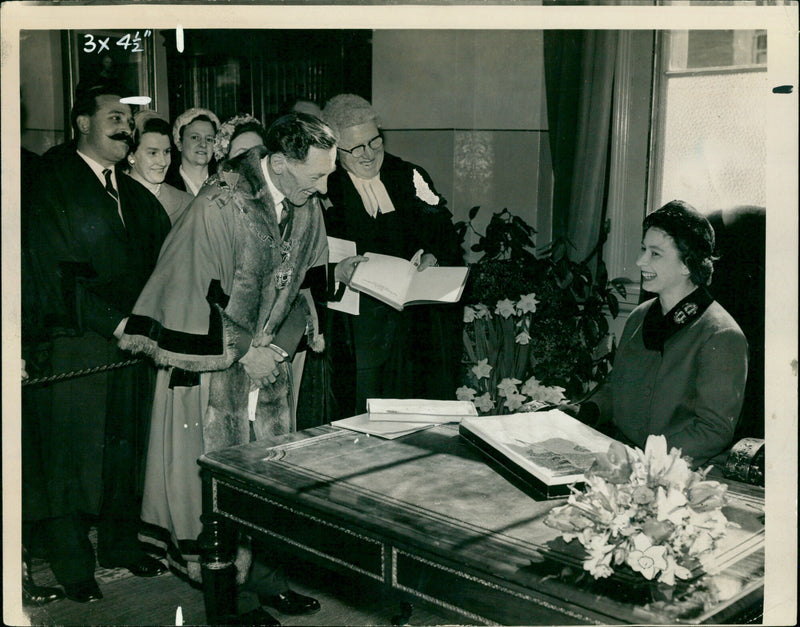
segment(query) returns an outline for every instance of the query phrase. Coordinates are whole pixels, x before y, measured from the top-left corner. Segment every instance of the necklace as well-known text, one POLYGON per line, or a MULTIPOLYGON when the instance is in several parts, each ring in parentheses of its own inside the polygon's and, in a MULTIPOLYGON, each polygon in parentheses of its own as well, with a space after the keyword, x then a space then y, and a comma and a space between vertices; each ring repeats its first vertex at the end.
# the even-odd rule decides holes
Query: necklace
MULTIPOLYGON (((293 269, 291 265, 292 257, 292 253, 295 243, 295 239, 289 238, 286 240, 282 241, 278 247, 281 258, 281 262, 274 274, 275 283, 275 287, 279 290, 283 289, 289 285, 293 275, 293 269)), ((274 241, 271 247, 275 247, 274 241)))

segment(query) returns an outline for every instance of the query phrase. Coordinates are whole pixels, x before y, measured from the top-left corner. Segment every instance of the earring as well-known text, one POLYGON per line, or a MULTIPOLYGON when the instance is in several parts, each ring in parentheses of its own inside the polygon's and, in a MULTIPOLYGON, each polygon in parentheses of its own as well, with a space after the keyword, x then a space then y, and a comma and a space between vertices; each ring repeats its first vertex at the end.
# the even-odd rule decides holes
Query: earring
POLYGON ((131 165, 133 165, 135 162, 135 158, 131 157, 128 160, 131 165))

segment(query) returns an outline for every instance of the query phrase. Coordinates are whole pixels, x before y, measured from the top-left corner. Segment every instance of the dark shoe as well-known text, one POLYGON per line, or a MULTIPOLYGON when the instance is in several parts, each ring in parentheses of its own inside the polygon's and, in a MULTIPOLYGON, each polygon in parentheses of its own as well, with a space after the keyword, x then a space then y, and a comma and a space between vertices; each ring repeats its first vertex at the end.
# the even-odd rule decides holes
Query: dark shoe
POLYGON ((261 597, 259 594, 259 599, 262 604, 273 608, 286 615, 296 615, 311 614, 320 610, 320 603, 314 598, 302 595, 291 590, 287 590, 286 592, 276 595, 261 597))
POLYGON ((104 568, 123 568, 127 569, 134 575, 140 577, 153 577, 164 573, 167 569, 160 561, 147 555, 143 555, 136 559, 131 561, 99 561, 100 566, 104 568))
POLYGON ((280 626, 280 622, 265 610, 260 607, 248 612, 240 615, 236 617, 236 624, 241 625, 277 626, 280 626))
POLYGON ((64 590, 54 587, 47 587, 35 585, 32 581, 23 581, 22 586, 22 600, 24 605, 41 605, 64 598, 64 590))
POLYGON ((100 600, 104 597, 95 580, 93 578, 85 581, 73 584, 64 584, 63 587, 66 598, 79 603, 86 603, 100 600))

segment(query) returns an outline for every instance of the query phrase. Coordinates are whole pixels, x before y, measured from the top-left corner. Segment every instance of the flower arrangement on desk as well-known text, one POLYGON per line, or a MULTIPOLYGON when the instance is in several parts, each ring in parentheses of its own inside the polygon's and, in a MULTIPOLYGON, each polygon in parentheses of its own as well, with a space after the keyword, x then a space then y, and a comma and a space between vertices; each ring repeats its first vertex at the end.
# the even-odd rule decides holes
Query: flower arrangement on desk
POLYGON ((465 358, 464 384, 456 392, 458 400, 471 400, 481 414, 504 414, 550 404, 556 404, 582 395, 606 376, 613 358, 613 342, 609 341, 606 313, 616 317, 620 307, 612 289, 625 296, 625 283, 609 280, 602 259, 595 258, 607 236, 609 225, 605 225, 595 250, 581 262, 571 261, 567 254, 568 242, 558 238, 548 245, 537 249, 534 239, 536 231, 522 219, 505 209, 493 215, 483 235, 472 225, 480 207, 469 210, 469 220, 456 225, 463 240, 476 234, 477 240, 470 250, 484 254, 472 265, 464 296, 464 327, 463 338, 465 358))
POLYGON ((721 510, 726 501, 726 485, 706 479, 707 471, 692 471, 687 459, 682 457, 680 450, 673 448, 668 453, 665 436, 651 436, 647 440, 644 452, 613 442, 606 456, 600 456, 585 476, 586 482, 584 491, 573 490, 566 504, 552 509, 544 522, 562 532, 561 537, 567 542, 577 539, 587 554, 582 567, 596 579, 608 577, 621 568, 629 568, 648 580, 654 580, 672 586, 677 579, 692 578, 691 566, 698 564, 703 571, 713 575, 717 570, 712 552, 731 524, 721 510))

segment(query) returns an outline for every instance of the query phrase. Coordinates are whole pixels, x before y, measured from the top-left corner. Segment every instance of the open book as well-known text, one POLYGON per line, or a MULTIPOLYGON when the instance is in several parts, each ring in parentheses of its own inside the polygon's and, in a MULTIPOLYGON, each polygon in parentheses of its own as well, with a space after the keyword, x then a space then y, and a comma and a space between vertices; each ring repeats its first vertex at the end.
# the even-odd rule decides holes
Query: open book
POLYGON ((401 311, 406 305, 429 303, 455 303, 460 299, 465 285, 469 269, 465 267, 430 267, 420 272, 412 262, 398 257, 367 252, 368 261, 358 265, 350 281, 350 286, 383 302, 401 311))
POLYGON ((592 465, 598 453, 606 453, 614 440, 556 409, 545 412, 523 413, 509 415, 466 418, 460 422, 459 431, 462 437, 478 448, 495 466, 531 487, 539 494, 551 498, 569 494, 569 484, 583 483, 584 473, 592 465))

